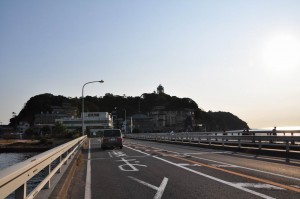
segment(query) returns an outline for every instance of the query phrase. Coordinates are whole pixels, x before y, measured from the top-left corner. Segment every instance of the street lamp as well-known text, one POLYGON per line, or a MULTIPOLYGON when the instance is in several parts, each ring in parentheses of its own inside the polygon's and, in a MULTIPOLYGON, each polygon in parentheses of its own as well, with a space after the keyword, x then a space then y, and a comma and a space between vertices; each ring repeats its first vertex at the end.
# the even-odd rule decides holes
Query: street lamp
POLYGON ((126 115, 126 109, 124 109, 125 113, 125 120, 124 127, 125 125, 124 130, 125 134, 127 129, 126 130, 127 126, 127 122, 126 115))
MULTIPOLYGON (((124 110, 124 114, 125 114, 125 119, 124 119, 124 123, 123 124, 124 124, 124 126, 122 125, 122 129, 124 127, 126 133, 126 125, 127 125, 126 110, 124 107, 123 110, 124 110), (125 126, 125 127, 124 126, 125 126)), ((114 112, 117 114, 117 111, 116 110, 117 110, 117 107, 114 108, 115 110, 114 112)), ((114 116, 112 113, 112 121, 114 116)), ((114 129, 114 126, 113 126, 114 129)))
POLYGON ((97 83, 95 82, 104 83, 104 81, 102 80, 99 81, 94 81, 85 83, 82 88, 82 137, 84 134, 84 89, 85 85, 92 83, 97 83))

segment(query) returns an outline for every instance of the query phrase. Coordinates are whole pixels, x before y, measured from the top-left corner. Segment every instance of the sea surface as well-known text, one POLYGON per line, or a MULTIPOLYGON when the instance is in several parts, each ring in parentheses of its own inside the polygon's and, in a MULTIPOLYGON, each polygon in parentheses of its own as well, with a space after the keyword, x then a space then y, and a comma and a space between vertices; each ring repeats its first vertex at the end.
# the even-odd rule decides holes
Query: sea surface
POLYGON ((0 170, 4 170, 3 169, 13 165, 20 162, 25 161, 25 160, 30 158, 40 153, 26 152, 28 153, 0 153, 0 170))
MULTIPOLYGON (((25 153, 0 153, 0 171, 11 166, 15 164, 26 160, 34 156, 39 154, 40 153, 32 152, 29 152, 25 153)), ((27 194, 28 194, 44 179, 45 173, 43 170, 27 182, 27 194)), ((13 193, 6 198, 8 199, 13 199, 14 197, 14 193, 13 193)))
MULTIPOLYGON (((295 133, 293 133, 293 136, 300 136, 300 132, 300 126, 278 126, 280 127, 276 127, 276 130, 279 131, 287 131, 287 134, 286 132, 285 135, 285 136, 289 136, 292 134, 288 132, 289 131, 299 131, 299 132, 295 133)), ((267 127, 263 128, 253 129, 254 130, 273 130, 274 128, 275 127, 267 127)), ((277 133, 278 136, 282 136, 284 135, 283 133, 277 133)))

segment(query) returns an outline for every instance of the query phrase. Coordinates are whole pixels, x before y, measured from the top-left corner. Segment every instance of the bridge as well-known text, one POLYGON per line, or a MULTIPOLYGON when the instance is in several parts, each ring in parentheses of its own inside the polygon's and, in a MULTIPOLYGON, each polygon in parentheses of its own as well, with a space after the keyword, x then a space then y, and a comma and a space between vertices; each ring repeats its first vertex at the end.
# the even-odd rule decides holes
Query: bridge
POLYGON ((228 132, 168 133, 150 134, 127 134, 124 139, 124 146, 123 150, 115 149, 101 150, 98 138, 89 138, 83 136, 70 142, 40 154, 6 169, 0 171, 0 198, 61 198, 145 198, 256 198, 300 198, 300 131, 277 131, 276 135, 270 131, 230 131, 228 132), (29 180, 43 170, 46 174, 38 185, 30 191, 26 186, 29 180))

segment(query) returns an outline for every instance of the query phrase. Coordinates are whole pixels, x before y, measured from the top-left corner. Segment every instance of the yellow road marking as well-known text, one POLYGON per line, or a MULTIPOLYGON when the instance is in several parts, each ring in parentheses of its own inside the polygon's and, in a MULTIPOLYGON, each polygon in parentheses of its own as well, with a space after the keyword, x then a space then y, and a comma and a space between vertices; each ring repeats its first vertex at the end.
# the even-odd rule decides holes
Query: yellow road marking
MULTIPOLYGON (((187 159, 185 158, 172 155, 168 154, 165 154, 161 152, 155 151, 155 152, 160 154, 163 155, 168 155, 168 157, 171 157, 176 159, 181 160, 197 165, 202 166, 213 169, 221 171, 238 176, 261 182, 283 188, 288 190, 293 191, 300 193, 300 188, 293 187, 278 183, 270 181, 270 180, 263 179, 248 175, 233 171, 228 170, 223 168, 221 168, 214 166, 202 163, 192 160, 187 159)), ((141 144, 140 146, 142 146, 141 144)))
POLYGON ((273 185, 279 187, 289 190, 294 191, 300 193, 300 189, 295 187, 293 187, 278 183, 270 181, 270 180, 263 179, 248 175, 233 171, 228 170, 223 168, 220 168, 218 167, 205 164, 195 161, 180 157, 176 156, 168 156, 173 158, 185 161, 190 163, 197 164, 197 165, 206 167, 217 170, 225 172, 231 174, 246 178, 254 180, 259 182, 263 182, 264 183, 273 185))

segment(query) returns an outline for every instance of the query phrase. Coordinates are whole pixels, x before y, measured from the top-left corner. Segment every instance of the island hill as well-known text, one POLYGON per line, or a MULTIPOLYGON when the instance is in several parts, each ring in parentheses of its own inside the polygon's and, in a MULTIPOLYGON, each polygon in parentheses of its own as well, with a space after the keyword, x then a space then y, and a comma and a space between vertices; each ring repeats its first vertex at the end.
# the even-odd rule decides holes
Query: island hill
MULTIPOLYGON (((173 131, 177 132, 186 131, 210 131, 239 130, 249 128, 247 124, 236 116, 228 112, 220 112, 205 111, 198 107, 197 103, 189 98, 180 98, 175 96, 171 96, 165 93, 163 87, 159 85, 156 92, 150 93, 145 93, 140 96, 121 96, 108 93, 101 97, 86 96, 84 100, 84 108, 85 112, 105 112, 114 118, 114 128, 124 128, 124 121, 126 117, 127 132, 137 133, 142 132, 152 133, 157 132, 168 132, 173 131), (129 124, 132 122, 133 129, 129 130, 129 124)), ((47 93, 35 96, 29 99, 18 115, 14 115, 10 120, 10 126, 17 127, 23 124, 26 124, 31 127, 23 131, 28 134, 37 134, 41 132, 46 133, 50 131, 48 126, 57 127, 54 120, 67 116, 74 118, 81 118, 82 98, 77 98, 65 97, 60 95, 56 96, 47 93), (49 119, 51 115, 51 120, 41 122, 39 118, 46 115, 49 119)), ((76 131, 80 134, 81 128, 77 127, 76 131)), ((50 130, 53 134, 53 129, 50 130)))

